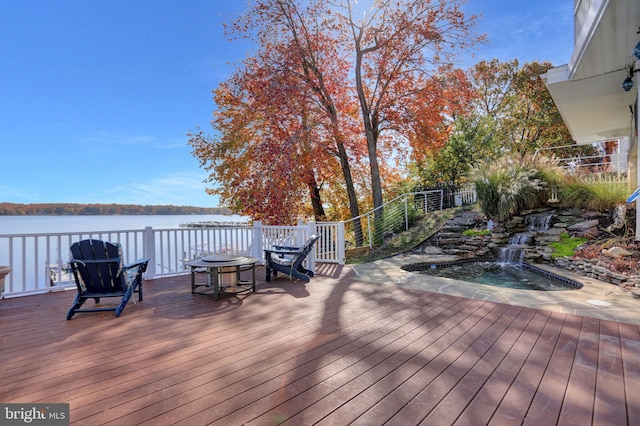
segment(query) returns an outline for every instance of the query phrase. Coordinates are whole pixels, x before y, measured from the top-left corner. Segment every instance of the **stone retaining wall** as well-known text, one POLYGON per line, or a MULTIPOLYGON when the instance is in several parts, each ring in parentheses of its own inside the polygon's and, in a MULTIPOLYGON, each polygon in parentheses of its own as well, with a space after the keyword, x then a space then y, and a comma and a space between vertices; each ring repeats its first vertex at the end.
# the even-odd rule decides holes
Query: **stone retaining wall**
POLYGON ((631 285, 640 284, 637 277, 631 277, 613 272, 605 267, 600 260, 595 259, 573 258, 564 257, 555 260, 555 265, 566 269, 578 274, 614 284, 618 285, 627 284, 631 285))
POLYGON ((469 229, 483 230, 487 228, 487 224, 479 213, 465 210, 448 221, 436 234, 425 241, 416 251, 428 254, 443 254, 454 255, 460 258, 479 257, 498 257, 501 248, 506 247, 513 235, 524 232, 531 234, 531 243, 525 250, 525 261, 529 263, 548 263, 569 270, 575 273, 594 278, 617 285, 637 283, 638 277, 631 277, 616 273, 603 266, 602 260, 575 258, 552 258, 553 249, 547 246, 551 243, 560 241, 560 234, 566 232, 574 236, 593 236, 598 234, 598 227, 609 222, 611 218, 595 213, 584 213, 567 210, 559 211, 532 211, 527 214, 536 215, 553 214, 547 230, 528 231, 527 215, 516 216, 504 223, 495 225, 489 235, 464 236, 463 232, 469 229))

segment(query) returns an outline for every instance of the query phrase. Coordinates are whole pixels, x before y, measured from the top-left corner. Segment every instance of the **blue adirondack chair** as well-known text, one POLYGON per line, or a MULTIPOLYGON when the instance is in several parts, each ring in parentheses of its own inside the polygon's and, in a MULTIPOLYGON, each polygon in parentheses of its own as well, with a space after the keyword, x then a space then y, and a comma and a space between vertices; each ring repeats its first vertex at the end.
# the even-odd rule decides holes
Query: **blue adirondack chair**
POLYGON ((270 283, 272 273, 275 277, 279 271, 287 275, 292 279, 297 279, 308 283, 314 275, 313 271, 306 269, 303 265, 303 263, 312 249, 319 236, 312 235, 301 247, 295 247, 275 245, 270 249, 265 249, 266 281, 270 283))
POLYGON ((77 294, 73 305, 67 313, 67 320, 71 319, 76 312, 115 311, 118 318, 135 291, 138 295, 139 301, 143 299, 142 285, 143 281, 142 275, 146 270, 149 259, 141 259, 129 265, 124 265, 121 245, 93 239, 88 239, 72 244, 70 248, 71 258, 69 262, 77 288, 77 294), (101 298, 121 298, 117 306, 94 307, 81 309, 82 305, 90 298, 94 298, 97 305, 101 298))

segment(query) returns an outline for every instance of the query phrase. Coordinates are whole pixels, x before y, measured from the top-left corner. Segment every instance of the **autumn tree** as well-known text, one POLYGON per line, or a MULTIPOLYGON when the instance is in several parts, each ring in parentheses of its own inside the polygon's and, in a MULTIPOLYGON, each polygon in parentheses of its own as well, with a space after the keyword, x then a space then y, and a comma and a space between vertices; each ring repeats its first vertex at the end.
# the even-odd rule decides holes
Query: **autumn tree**
MULTIPOLYGON (((460 10, 461 0, 388 0, 376 2, 370 11, 361 19, 356 18, 355 1, 345 0, 341 2, 349 26, 355 58, 354 69, 355 83, 364 130, 366 137, 371 176, 371 186, 374 208, 382 207, 383 199, 379 161, 380 143, 394 143, 395 138, 384 138, 384 132, 393 126, 392 121, 398 115, 398 111, 419 92, 424 90, 424 84, 429 81, 428 76, 441 64, 448 63, 456 53, 471 46, 481 39, 473 34, 475 16, 467 17, 460 10)), ((382 209, 377 209, 378 216, 382 217, 382 209)))
MULTIPOLYGON (((403 159, 420 155, 427 149, 442 146, 451 127, 455 96, 443 102, 447 77, 433 78, 442 63, 447 63, 453 50, 473 44, 476 40, 471 33, 473 18, 467 19, 458 9, 458 2, 392 0, 377 3, 363 21, 356 23, 353 18, 353 1, 341 1, 255 0, 248 11, 228 27, 230 37, 250 37, 258 51, 245 60, 241 68, 215 91, 217 108, 213 123, 217 133, 213 138, 199 133, 190 135, 194 151, 210 174, 209 181, 224 183, 223 189, 211 188, 229 205, 246 212, 252 209, 264 218, 300 211, 293 204, 304 193, 309 194, 317 218, 320 214, 322 188, 345 188, 352 218, 359 215, 359 200, 354 181, 361 181, 362 175, 352 176, 352 163, 367 166, 370 183, 366 186, 375 207, 382 206, 383 177, 387 176, 391 188, 402 175, 398 167, 403 159), (335 180, 336 164, 341 172, 342 182, 335 180)), ((361 243, 362 233, 356 228, 357 244, 361 243)), ((457 72, 450 68, 451 77, 457 78, 457 72)))
POLYGON ((411 149, 407 156, 409 160, 407 167, 407 184, 411 187, 426 185, 445 184, 454 186, 460 183, 474 156, 474 144, 468 140, 466 134, 461 134, 459 130, 462 124, 470 122, 473 118, 470 114, 471 105, 475 98, 475 92, 465 72, 448 65, 440 68, 436 74, 430 77, 423 90, 416 94, 408 107, 405 134, 409 135, 409 145, 411 149))
POLYGON ((324 219, 325 214, 320 192, 323 182, 335 175, 335 166, 326 151, 324 135, 317 116, 323 112, 312 104, 292 74, 272 67, 259 57, 245 59, 244 66, 236 71, 228 81, 220 85, 214 92, 217 109, 214 114, 213 126, 217 130, 218 138, 207 137, 200 132, 190 135, 190 143, 201 163, 210 173, 209 181, 223 181, 224 185, 208 189, 210 193, 220 195, 222 203, 241 213, 269 223, 293 223, 299 215, 309 216, 304 199, 309 200, 316 220, 324 219))
POLYGON ((423 88, 415 94, 411 100, 407 100, 407 118, 398 120, 405 125, 404 133, 408 135, 411 149, 410 157, 413 161, 420 162, 427 156, 433 155, 443 148, 449 139, 454 128, 454 124, 458 117, 468 115, 469 107, 475 95, 471 84, 463 70, 457 69, 450 65, 443 66, 422 85, 423 88))
POLYGON ((470 70, 473 84, 478 96, 475 105, 475 113, 487 119, 479 120, 493 136, 494 157, 510 152, 516 152, 523 156, 528 153, 534 153, 537 148, 572 145, 573 141, 540 75, 553 66, 547 62, 531 62, 520 66, 518 59, 502 62, 496 59, 489 61, 481 61, 470 70))
POLYGON ((540 76, 553 66, 548 62, 531 62, 523 65, 515 75, 513 83, 515 98, 511 112, 502 124, 503 133, 506 140, 512 142, 513 151, 518 152, 522 158, 527 154, 532 154, 539 148, 574 144, 573 140, 548 90, 540 76))
MULTIPOLYGON (((310 1, 305 8, 300 2, 292 0, 266 0, 257 2, 257 7, 252 11, 257 20, 252 21, 254 26, 259 28, 259 38, 263 44, 272 42, 274 27, 279 30, 285 40, 289 41, 288 49, 284 51, 290 55, 286 58, 295 66, 291 70, 308 89, 312 97, 324 112, 328 123, 327 129, 335 144, 335 152, 340 163, 348 198, 351 217, 355 218, 360 215, 357 196, 349 163, 348 144, 353 154, 358 154, 357 137, 351 132, 351 144, 348 138, 350 102, 349 91, 344 45, 340 22, 334 19, 326 1, 310 1)), ((354 223, 357 246, 363 243, 361 224, 357 219, 354 223)))
POLYGON ((502 62, 496 58, 489 61, 483 60, 472 67, 469 71, 473 86, 477 93, 475 105, 477 114, 487 116, 493 120, 499 120, 506 117, 517 97, 515 92, 514 81, 519 68, 519 63, 517 59, 505 62, 502 62))
POLYGON ((442 149, 428 151, 412 165, 411 171, 419 180, 421 184, 443 184, 456 186, 464 182, 466 174, 479 159, 489 161, 503 155, 505 148, 504 139, 500 134, 499 124, 511 114, 512 106, 517 98, 515 94, 513 81, 518 70, 517 61, 501 62, 495 59, 490 61, 481 61, 463 75, 471 77, 465 81, 466 101, 463 113, 456 116, 442 149))
POLYGON ((457 188, 464 184, 469 172, 479 159, 486 160, 492 158, 493 153, 492 146, 492 134, 487 132, 488 127, 477 121, 487 119, 473 114, 458 116, 453 124, 454 129, 450 135, 445 145, 439 150, 430 151, 421 161, 413 163, 410 170, 419 180, 421 185, 445 185, 450 187, 457 188))
MULTIPOLYGON (((263 92, 262 101, 278 109, 279 104, 290 102, 293 96, 298 97, 299 109, 280 109, 276 115, 278 121, 283 122, 285 114, 300 115, 304 110, 305 118, 304 132, 283 126, 277 134, 284 140, 320 144, 324 150, 313 150, 313 156, 297 158, 308 169, 312 163, 316 173, 322 170, 333 176, 337 176, 334 168, 324 166, 330 163, 325 157, 333 156, 338 162, 346 191, 352 217, 359 216, 358 200, 351 172, 350 157, 359 159, 359 139, 353 132, 355 121, 349 118, 355 109, 349 106, 353 101, 349 94, 346 62, 339 38, 338 23, 329 12, 327 2, 311 1, 302 6, 300 2, 288 0, 263 0, 254 2, 250 10, 226 28, 230 37, 250 37, 259 48, 251 67, 263 69, 261 82, 263 92), (289 84, 281 85, 286 80, 289 84)), ((245 126, 256 129, 259 122, 269 127, 262 116, 255 116, 249 111, 243 117, 245 126)), ((315 190, 311 198, 317 218, 322 207, 319 196, 319 190, 315 190)), ((241 83, 250 86, 249 79, 236 78, 227 88, 241 83)), ((219 120, 214 122, 214 128, 224 123, 223 112, 216 112, 219 120)), ((250 101, 255 104, 259 96, 254 92, 250 101)), ((293 186, 285 185, 281 191, 293 191, 293 186)), ((259 156, 259 161, 272 161, 268 156, 259 156)), ((288 151, 297 155, 305 150, 293 149, 288 151)), ((304 173, 312 186, 312 173, 304 173)), ((256 138, 265 137, 260 131, 251 136, 256 138)), ((279 174, 279 178, 291 180, 291 176, 279 174)), ((230 133, 222 138, 235 137, 236 133, 230 133)), ((222 173, 215 178, 223 178, 222 173)), ((231 202, 230 196, 224 199, 231 202)))
POLYGON ((412 165, 412 172, 420 178, 421 182, 458 183, 463 181, 467 171, 478 161, 490 162, 510 153, 517 153, 521 158, 541 148, 564 146, 563 153, 570 155, 590 155, 594 149, 589 146, 576 148, 561 117, 540 77, 552 64, 546 63, 526 63, 521 67, 517 59, 502 62, 497 59, 479 62, 468 71, 474 94, 465 114, 456 118, 450 138, 440 151, 432 152, 424 159, 412 165))

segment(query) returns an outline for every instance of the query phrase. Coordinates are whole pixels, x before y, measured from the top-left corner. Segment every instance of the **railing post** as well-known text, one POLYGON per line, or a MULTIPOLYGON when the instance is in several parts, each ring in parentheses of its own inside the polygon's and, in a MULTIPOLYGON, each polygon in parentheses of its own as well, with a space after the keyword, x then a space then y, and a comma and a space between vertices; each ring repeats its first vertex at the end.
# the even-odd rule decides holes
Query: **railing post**
POLYGON ((341 221, 337 223, 337 234, 336 238, 338 262, 339 265, 344 265, 346 262, 346 255, 345 226, 345 221, 341 221))
POLYGON ((263 226, 261 221, 254 221, 253 226, 252 243, 251 248, 252 246, 251 254, 253 257, 257 257, 259 259, 263 259, 263 226))
POLYGON ((306 236, 304 235, 304 231, 306 228, 305 223, 304 225, 304 220, 300 219, 299 219, 297 223, 297 229, 303 232, 296 232, 296 241, 294 245, 298 247, 300 247, 304 244, 305 240, 312 234, 310 234, 306 236))
POLYGON ((408 196, 405 196, 404 198, 405 216, 405 231, 409 229, 409 224, 408 201, 408 196))
POLYGON ((143 256, 150 259, 148 265, 146 273, 148 278, 154 278, 156 275, 156 266, 157 262, 156 258, 155 235, 153 231, 152 227, 145 227, 144 231, 143 242, 143 256))
MULTIPOLYGON (((316 259, 316 252, 319 245, 317 242, 314 247, 310 252, 307 258, 308 269, 315 272, 316 268, 315 269, 316 259)), ((307 236, 315 235, 317 231, 317 227, 315 222, 311 221, 307 223, 307 236)), ((318 242, 322 245, 322 238, 318 242)), ((303 225, 300 221, 298 225, 303 225)))

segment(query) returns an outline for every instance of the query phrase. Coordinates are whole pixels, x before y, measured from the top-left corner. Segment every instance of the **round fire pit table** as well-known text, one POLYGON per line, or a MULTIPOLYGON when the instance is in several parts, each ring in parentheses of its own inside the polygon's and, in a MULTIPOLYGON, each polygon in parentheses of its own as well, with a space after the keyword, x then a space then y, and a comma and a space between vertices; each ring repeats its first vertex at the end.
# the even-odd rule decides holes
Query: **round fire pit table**
POLYGON ((214 300, 219 300, 220 293, 238 293, 251 291, 255 292, 256 287, 255 270, 255 266, 260 260, 255 257, 248 257, 236 255, 211 255, 185 262, 185 264, 191 268, 191 286, 192 294, 197 294, 210 295, 211 292, 198 291, 198 287, 205 287, 212 288, 214 300), (240 279, 241 272, 251 270, 252 276, 252 281, 244 281, 240 279), (198 273, 206 274, 206 283, 203 284, 197 283, 195 278, 198 273))

